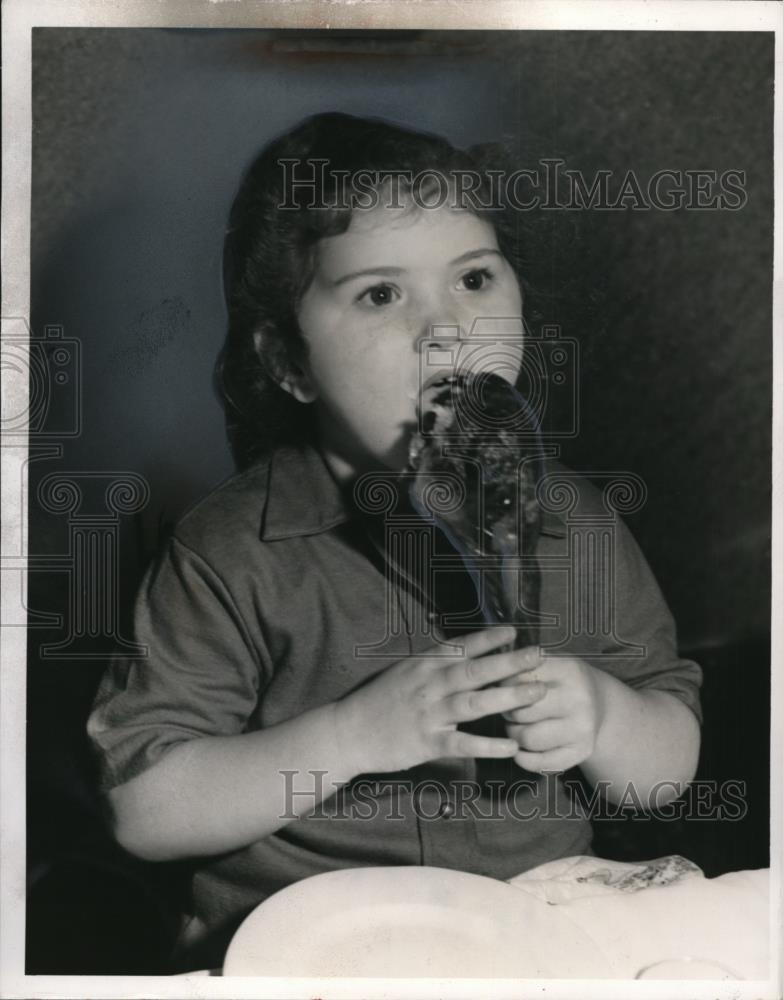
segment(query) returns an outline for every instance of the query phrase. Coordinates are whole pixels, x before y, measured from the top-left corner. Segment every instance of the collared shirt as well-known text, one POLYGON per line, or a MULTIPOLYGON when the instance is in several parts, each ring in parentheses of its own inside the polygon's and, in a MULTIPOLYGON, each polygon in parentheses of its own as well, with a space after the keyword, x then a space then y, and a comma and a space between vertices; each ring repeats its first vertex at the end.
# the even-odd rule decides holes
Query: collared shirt
MULTIPOLYGON (((238 734, 269 727, 340 698, 392 664, 483 624, 477 597, 438 533, 415 519, 360 515, 338 486, 315 448, 285 448, 221 485, 185 515, 144 578, 135 605, 133 638, 149 650, 146 659, 113 658, 99 689, 87 729, 101 757, 105 789, 125 783, 154 764, 173 744, 197 738, 238 734), (434 574, 431 593, 404 558, 390 558, 390 547, 402 552, 411 538, 423 539, 434 574)), ((400 773, 361 776, 306 815, 284 824, 276 833, 244 848, 193 863, 192 906, 204 939, 197 961, 220 962, 227 942, 243 917, 269 894, 301 878, 332 869, 371 865, 436 865, 505 879, 553 858, 589 852, 590 826, 582 805, 569 797, 562 782, 523 771, 511 761, 442 759, 400 773)), ((541 572, 540 642, 552 654, 579 656, 633 686, 670 691, 699 717, 700 667, 677 656, 673 621, 649 568, 626 527, 608 514, 595 488, 582 481, 574 517, 544 510, 536 554, 541 572)), ((292 794, 307 796, 319 779, 317 774, 281 775, 281 815, 292 794)), ((501 719, 476 723, 474 731, 503 734, 501 719)))

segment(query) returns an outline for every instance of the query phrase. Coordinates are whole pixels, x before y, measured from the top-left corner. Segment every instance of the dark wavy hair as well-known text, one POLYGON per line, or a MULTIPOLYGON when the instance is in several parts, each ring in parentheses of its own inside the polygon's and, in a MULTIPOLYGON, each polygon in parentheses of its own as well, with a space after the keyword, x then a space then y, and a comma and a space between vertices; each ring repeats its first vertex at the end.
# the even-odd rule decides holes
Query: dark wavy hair
POLYGON ((223 256, 224 289, 228 315, 228 333, 215 367, 216 385, 225 412, 227 434, 236 466, 243 468, 282 445, 314 440, 313 407, 299 402, 278 384, 292 365, 301 362, 308 352, 297 322, 297 310, 313 276, 316 245, 320 239, 345 233, 352 218, 349 194, 367 198, 366 177, 392 171, 454 178, 456 172, 469 171, 479 182, 473 189, 474 206, 465 205, 476 215, 492 222, 500 249, 512 267, 525 293, 520 214, 498 199, 503 185, 492 185, 492 171, 512 170, 506 153, 499 144, 483 144, 460 151, 443 138, 376 119, 361 118, 339 113, 324 113, 310 117, 266 146, 248 168, 232 205, 223 256), (297 177, 313 177, 312 185, 291 185, 294 170, 297 177), (312 163, 326 160, 326 170, 312 163), (356 175, 365 174, 364 187, 356 175))

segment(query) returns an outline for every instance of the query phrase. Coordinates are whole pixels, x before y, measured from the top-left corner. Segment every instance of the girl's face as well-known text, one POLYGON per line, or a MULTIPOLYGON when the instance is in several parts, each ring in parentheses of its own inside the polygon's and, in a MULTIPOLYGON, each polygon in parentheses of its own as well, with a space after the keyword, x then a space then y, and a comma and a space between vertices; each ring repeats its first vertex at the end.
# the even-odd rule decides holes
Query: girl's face
POLYGON ((405 213, 382 205, 370 212, 354 212, 347 232, 319 241, 314 276, 303 298, 297 319, 310 351, 299 378, 285 384, 285 388, 316 407, 321 448, 333 472, 343 479, 357 472, 381 468, 401 470, 406 466, 408 442, 416 426, 416 404, 422 381, 438 372, 458 370, 492 371, 514 384, 522 359, 522 304, 519 286, 511 266, 500 253, 493 225, 463 210, 415 208, 405 213))

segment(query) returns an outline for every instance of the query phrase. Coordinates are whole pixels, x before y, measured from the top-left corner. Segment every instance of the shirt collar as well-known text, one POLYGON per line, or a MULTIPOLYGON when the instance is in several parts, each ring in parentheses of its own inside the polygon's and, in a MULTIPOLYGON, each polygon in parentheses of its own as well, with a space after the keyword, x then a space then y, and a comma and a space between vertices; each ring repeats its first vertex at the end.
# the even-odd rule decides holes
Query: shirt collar
MULTIPOLYGON (((262 513, 259 536, 265 542, 322 533, 350 519, 354 513, 317 449, 308 445, 302 447, 284 446, 274 452, 269 461, 266 495, 262 513)), ((567 533, 565 523, 558 515, 546 510, 541 510, 541 532, 552 537, 565 537, 567 533)))
POLYGON ((313 446, 294 447, 285 445, 274 452, 269 463, 266 497, 261 519, 260 538, 267 541, 311 535, 324 532, 349 519, 350 513, 342 493, 319 452, 313 446))

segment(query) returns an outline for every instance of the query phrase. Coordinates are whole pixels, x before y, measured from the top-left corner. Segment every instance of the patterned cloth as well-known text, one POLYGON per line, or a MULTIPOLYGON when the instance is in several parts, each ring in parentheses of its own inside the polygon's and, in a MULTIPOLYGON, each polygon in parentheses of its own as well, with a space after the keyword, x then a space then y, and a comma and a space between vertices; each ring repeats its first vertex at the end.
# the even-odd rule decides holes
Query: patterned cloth
POLYGON ((508 880, 510 884, 554 905, 590 896, 632 893, 655 886, 664 886, 690 878, 704 878, 704 873, 696 864, 678 855, 671 855, 644 862, 628 863, 587 856, 578 856, 556 860, 539 866, 508 880))

